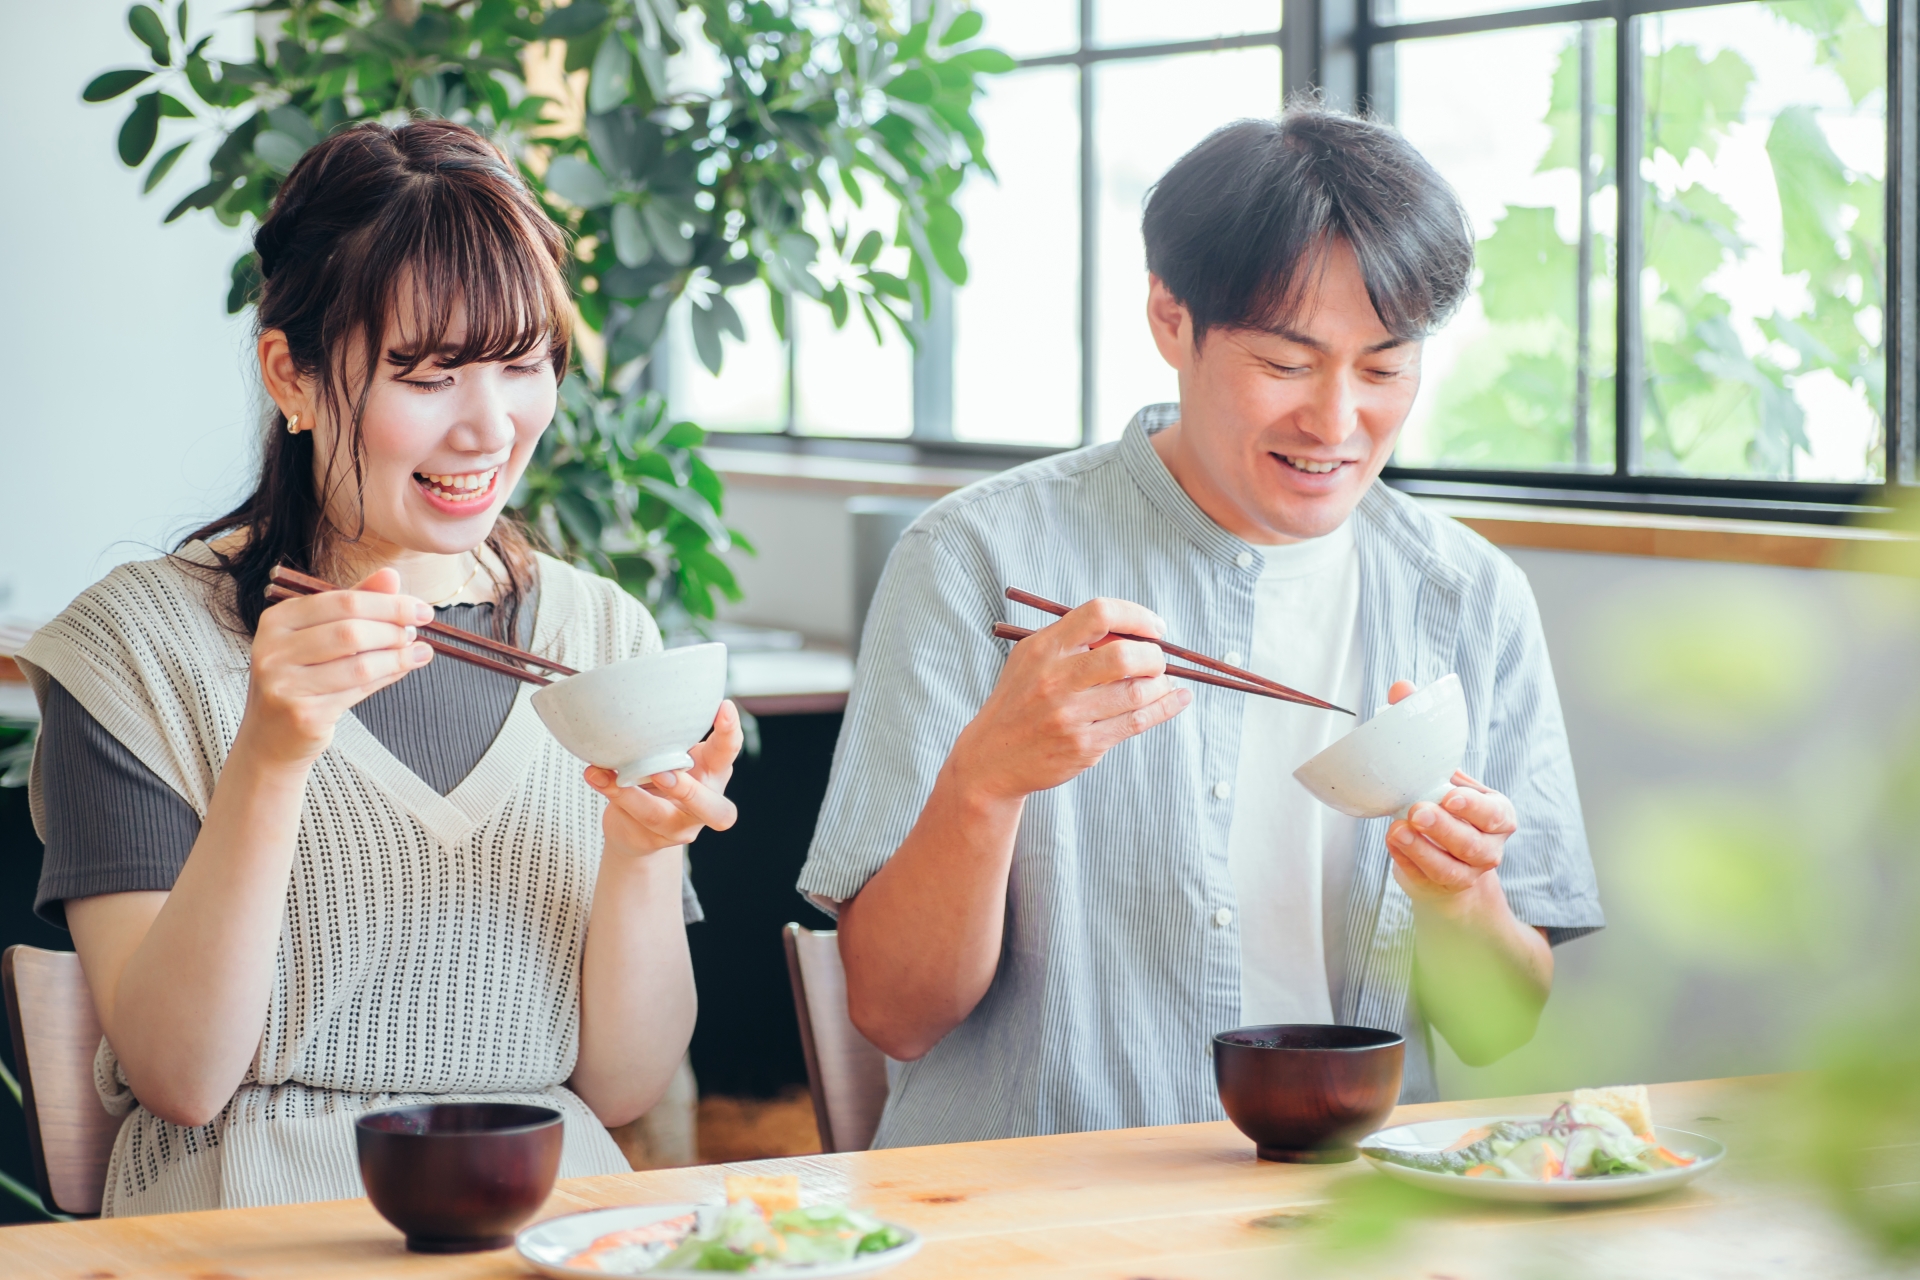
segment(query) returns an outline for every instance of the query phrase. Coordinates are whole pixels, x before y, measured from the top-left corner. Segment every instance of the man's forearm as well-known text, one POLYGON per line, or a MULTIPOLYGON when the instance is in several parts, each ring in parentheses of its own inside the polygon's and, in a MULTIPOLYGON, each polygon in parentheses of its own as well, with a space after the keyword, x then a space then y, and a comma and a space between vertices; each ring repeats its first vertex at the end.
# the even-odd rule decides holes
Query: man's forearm
POLYGON ((992 982, 999 958, 1012 853, 1025 798, 982 797, 961 780, 951 762, 941 772, 915 826, 897 852, 839 913, 839 944, 847 979, 850 1014, 858 1030, 889 1055, 898 1060, 918 1059, 971 1013, 992 982))
POLYGON ((1455 900, 1444 904, 1415 900, 1416 945, 1415 990, 1423 1010, 1461 1059, 1471 1066, 1488 1064, 1530 1040, 1551 988, 1554 958, 1542 932, 1514 918, 1494 873, 1489 872, 1455 900))

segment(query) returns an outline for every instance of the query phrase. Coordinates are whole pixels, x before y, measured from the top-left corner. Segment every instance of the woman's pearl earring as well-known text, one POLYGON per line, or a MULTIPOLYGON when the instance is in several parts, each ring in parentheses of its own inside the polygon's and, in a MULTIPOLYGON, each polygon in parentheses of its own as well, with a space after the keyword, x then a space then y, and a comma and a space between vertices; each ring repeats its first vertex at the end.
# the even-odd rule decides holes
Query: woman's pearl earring
POLYGON ((297 435, 299 431, 299 414, 294 414, 289 417, 287 429, 289 434, 297 435))

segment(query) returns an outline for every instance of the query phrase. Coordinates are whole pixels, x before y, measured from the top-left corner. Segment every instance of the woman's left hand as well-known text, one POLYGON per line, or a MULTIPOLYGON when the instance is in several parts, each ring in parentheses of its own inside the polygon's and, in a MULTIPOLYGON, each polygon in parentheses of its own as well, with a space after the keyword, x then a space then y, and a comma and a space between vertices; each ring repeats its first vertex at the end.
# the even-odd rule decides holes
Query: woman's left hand
POLYGON ((640 857, 692 842, 703 828, 726 830, 736 822, 737 809, 723 793, 743 742, 739 713, 730 699, 722 702, 708 739, 690 748, 694 768, 655 775, 636 786, 618 788, 614 771, 594 765, 585 771, 586 782, 610 801, 603 818, 603 831, 608 844, 640 857))

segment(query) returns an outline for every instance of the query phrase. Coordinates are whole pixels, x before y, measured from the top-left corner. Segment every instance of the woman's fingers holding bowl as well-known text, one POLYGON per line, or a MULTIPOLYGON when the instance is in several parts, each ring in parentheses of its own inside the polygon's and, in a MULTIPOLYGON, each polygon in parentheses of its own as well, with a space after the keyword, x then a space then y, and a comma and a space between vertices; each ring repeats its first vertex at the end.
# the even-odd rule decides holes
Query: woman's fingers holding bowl
POLYGON ((734 804, 722 794, 693 777, 689 771, 676 771, 655 775, 637 786, 618 787, 614 771, 593 765, 585 771, 586 781, 610 801, 609 815, 633 824, 638 831, 652 836, 652 840, 633 840, 658 848, 690 842, 704 826, 724 831, 738 818, 734 804))
POLYGON ((723 700, 713 722, 713 730, 705 740, 688 750, 695 763, 694 771, 698 776, 723 788, 730 777, 732 766, 743 746, 744 738, 739 711, 731 699, 723 700))
POLYGON ((688 818, 700 825, 716 830, 727 830, 738 819, 736 806, 723 792, 709 785, 691 771, 676 771, 652 777, 640 789, 669 802, 688 818))

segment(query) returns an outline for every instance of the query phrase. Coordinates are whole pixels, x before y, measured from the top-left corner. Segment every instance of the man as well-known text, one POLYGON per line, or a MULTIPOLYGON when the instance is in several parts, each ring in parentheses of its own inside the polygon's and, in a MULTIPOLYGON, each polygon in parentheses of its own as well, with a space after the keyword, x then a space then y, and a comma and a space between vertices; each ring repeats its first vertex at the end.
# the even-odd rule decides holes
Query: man
POLYGON ((1388 127, 1312 107, 1221 129, 1180 160, 1152 191, 1145 216, 1151 331, 1179 378, 1180 403, 1143 409, 1120 440, 1015 469, 943 500, 902 537, 874 600, 826 803, 799 889, 838 914, 852 1020, 899 1064, 875 1145, 905 1145, 1219 1118, 1209 1037, 1243 1023, 1336 1021, 1404 1031, 1407 1101, 1435 1097, 1428 1023, 1468 1062, 1488 1062, 1528 1039, 1552 981, 1551 944, 1602 926, 1554 684, 1534 603, 1520 570, 1477 536, 1377 482, 1418 390, 1422 339, 1456 307, 1471 277, 1472 240, 1456 197, 1419 155, 1388 127), (1354 822, 1318 805, 1289 775, 1354 724, 1347 716, 1170 680, 1158 648, 1110 633, 1163 636, 1357 710, 1363 715, 1451 671, 1462 677, 1471 721, 1464 771, 1441 803, 1416 805, 1405 820, 1354 822), (1080 606, 1057 622, 1004 600, 1007 585, 1080 606), (1043 628, 1008 651, 989 631, 1001 619, 1043 628))

